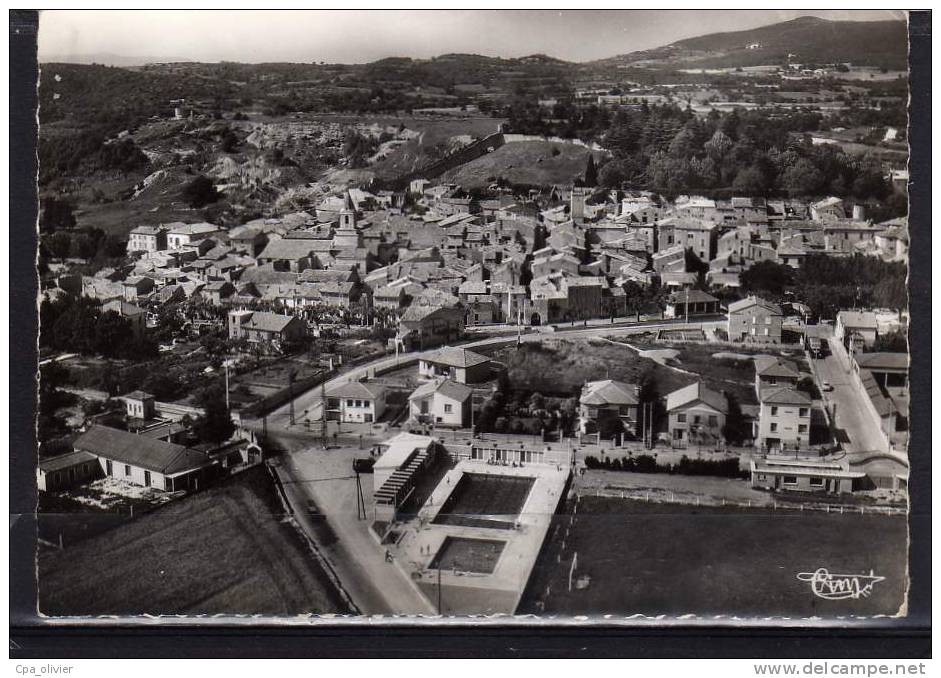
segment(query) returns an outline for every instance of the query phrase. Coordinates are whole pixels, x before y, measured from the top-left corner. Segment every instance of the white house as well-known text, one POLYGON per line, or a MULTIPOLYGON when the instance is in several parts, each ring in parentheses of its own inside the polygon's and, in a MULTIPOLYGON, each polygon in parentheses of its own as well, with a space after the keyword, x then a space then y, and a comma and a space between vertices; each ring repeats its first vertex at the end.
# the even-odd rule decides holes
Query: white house
POLYGON ((384 412, 386 405, 386 398, 385 389, 379 386, 358 382, 349 382, 327 391, 327 411, 328 417, 343 423, 371 423, 377 421, 384 412))
POLYGON ((456 427, 468 427, 471 423, 471 412, 473 389, 465 385, 446 379, 428 382, 418 387, 409 396, 410 416, 420 423, 429 423, 437 426, 456 427))
POLYGON ((767 388, 761 394, 758 435, 756 442, 759 448, 770 450, 799 449, 808 445, 810 440, 811 408, 811 399, 804 393, 788 386, 784 386, 777 388, 767 388))

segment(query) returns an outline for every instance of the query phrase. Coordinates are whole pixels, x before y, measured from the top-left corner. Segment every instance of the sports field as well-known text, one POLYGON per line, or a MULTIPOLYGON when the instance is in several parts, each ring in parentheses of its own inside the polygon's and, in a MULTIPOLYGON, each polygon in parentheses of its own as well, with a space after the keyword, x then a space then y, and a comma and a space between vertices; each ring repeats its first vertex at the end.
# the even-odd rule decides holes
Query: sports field
POLYGON ((50 616, 164 614, 251 614, 290 615, 347 611, 330 581, 291 524, 286 522, 271 479, 263 467, 255 468, 196 494, 172 503, 61 550, 44 547, 39 554, 39 611, 50 616))
POLYGON ((582 496, 572 521, 572 503, 556 518, 519 608, 519 613, 645 615, 712 615, 818 617, 894 615, 903 601, 907 572, 907 522, 905 516, 891 516, 690 506, 582 496), (798 580, 798 573, 814 572, 820 567, 839 574, 873 574, 886 578, 873 586, 870 596, 829 601, 814 595, 809 582, 798 580), (588 574, 588 588, 568 590, 569 571, 576 552, 577 560, 573 582, 588 574))
POLYGON ((502 529, 512 529, 513 521, 522 509, 535 481, 529 477, 495 475, 475 473, 464 473, 436 516, 433 523, 441 524, 502 529))

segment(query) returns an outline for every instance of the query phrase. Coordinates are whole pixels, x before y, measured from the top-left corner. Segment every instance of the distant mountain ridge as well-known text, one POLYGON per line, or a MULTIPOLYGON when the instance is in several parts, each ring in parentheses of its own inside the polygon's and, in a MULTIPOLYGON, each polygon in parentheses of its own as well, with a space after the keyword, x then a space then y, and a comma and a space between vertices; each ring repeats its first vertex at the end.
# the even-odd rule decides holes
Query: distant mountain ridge
POLYGON ((907 67, 908 40, 906 23, 902 21, 834 21, 813 17, 800 17, 792 20, 742 31, 714 33, 682 40, 658 48, 619 55, 595 63, 611 63, 619 66, 692 67, 718 67, 764 65, 784 62, 791 54, 794 60, 805 63, 851 62, 855 65, 875 66, 901 70, 907 67))
MULTIPOLYGON (((585 63, 575 63, 544 54, 535 54, 519 57, 495 57, 462 53, 446 53, 430 59, 392 56, 364 64, 328 64, 332 66, 403 67, 446 62, 463 62, 476 67, 517 64, 561 69, 587 67, 599 65, 672 67, 689 65, 705 67, 762 65, 786 60, 789 54, 806 63, 850 62, 859 65, 904 69, 907 65, 907 24, 903 21, 836 21, 806 16, 791 20, 747 30, 713 33, 686 39, 652 49, 625 53, 585 63)), ((107 53, 84 54, 41 57, 40 63, 55 63, 98 64, 122 67, 137 67, 152 63, 197 63, 190 59, 175 57, 130 57, 107 53)))
POLYGON ((40 64, 57 63, 83 64, 87 65, 96 64, 117 67, 138 67, 153 63, 176 63, 193 62, 192 59, 176 57, 165 57, 143 56, 137 57, 120 55, 111 53, 90 53, 82 54, 50 55, 39 59, 40 64))

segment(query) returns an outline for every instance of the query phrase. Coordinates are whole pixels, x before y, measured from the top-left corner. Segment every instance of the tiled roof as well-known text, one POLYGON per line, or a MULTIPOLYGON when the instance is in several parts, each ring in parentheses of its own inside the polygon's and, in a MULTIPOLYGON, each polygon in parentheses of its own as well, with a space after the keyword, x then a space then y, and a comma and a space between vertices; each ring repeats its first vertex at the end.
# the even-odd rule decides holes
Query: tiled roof
POLYGON ((95 425, 76 439, 72 446, 77 450, 86 451, 97 456, 167 475, 172 475, 191 471, 211 465, 213 462, 204 455, 181 445, 169 443, 113 428, 95 425))
POLYGON ((639 401, 634 386, 623 382, 612 380, 605 380, 601 381, 589 382, 585 385, 579 402, 588 405, 604 405, 608 404, 619 405, 637 405, 639 401))
POLYGON ((490 362, 490 358, 466 349, 451 347, 445 347, 436 351, 427 357, 421 358, 422 361, 459 368, 466 368, 490 362))
POLYGON ((884 370, 907 370, 909 366, 909 355, 906 353, 892 352, 875 352, 871 353, 862 353, 856 354, 854 359, 860 367, 875 371, 884 370))
POLYGON ((777 387, 763 390, 760 396, 762 403, 766 404, 781 405, 792 405, 809 406, 812 402, 810 397, 806 394, 791 387, 777 387))
POLYGON ((374 400, 383 397, 385 393, 385 389, 381 386, 355 381, 357 382, 349 382, 333 388, 327 391, 327 397, 344 398, 350 398, 374 400))
POLYGON ((76 466, 83 463, 97 462, 97 457, 87 452, 79 450, 70 452, 62 455, 40 460, 38 466, 44 473, 49 473, 76 466))
POLYGON ((667 395, 667 410, 672 411, 678 408, 697 401, 701 401, 720 412, 725 413, 728 411, 727 401, 724 395, 716 392, 708 388, 701 382, 696 382, 685 387, 679 389, 667 395))

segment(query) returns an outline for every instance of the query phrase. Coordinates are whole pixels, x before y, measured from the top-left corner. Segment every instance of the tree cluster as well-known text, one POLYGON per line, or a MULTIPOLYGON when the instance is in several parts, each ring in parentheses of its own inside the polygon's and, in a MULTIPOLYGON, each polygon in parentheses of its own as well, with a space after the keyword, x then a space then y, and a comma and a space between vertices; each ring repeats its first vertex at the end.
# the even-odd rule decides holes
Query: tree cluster
POLYGON ((54 300, 43 300, 40 309, 40 346, 62 351, 77 352, 90 355, 101 355, 107 358, 119 358, 140 359, 154 356, 157 352, 156 343, 146 338, 135 338, 130 323, 114 311, 102 312, 101 306, 96 300, 64 296, 54 300))
POLYGON ((697 459, 691 459, 684 455, 677 464, 660 464, 653 456, 644 454, 636 456, 631 455, 624 458, 616 458, 604 457, 600 459, 592 455, 588 455, 585 459, 586 468, 641 473, 663 473, 696 476, 715 476, 727 478, 745 478, 749 475, 740 469, 740 460, 736 458, 719 460, 697 459))

